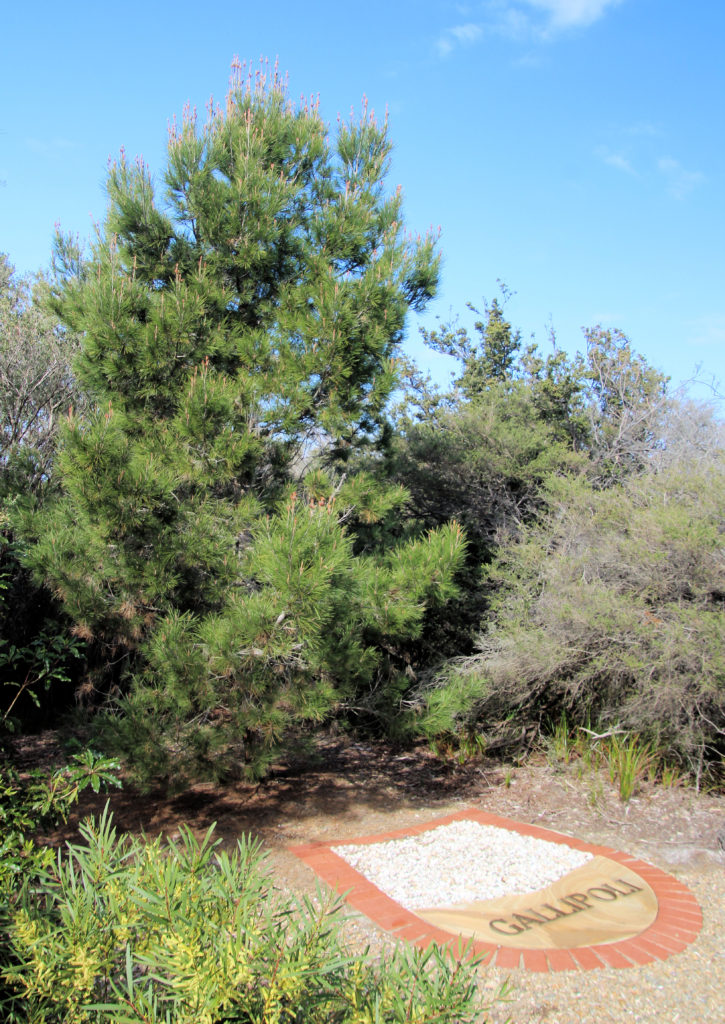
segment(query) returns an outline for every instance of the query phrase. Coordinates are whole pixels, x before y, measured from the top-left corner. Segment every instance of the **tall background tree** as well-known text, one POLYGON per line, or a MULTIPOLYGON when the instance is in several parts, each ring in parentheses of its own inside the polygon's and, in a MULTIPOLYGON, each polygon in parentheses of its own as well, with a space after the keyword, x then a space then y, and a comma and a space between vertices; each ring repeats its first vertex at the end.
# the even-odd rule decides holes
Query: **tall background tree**
POLYGON ((484 313, 469 305, 477 317, 471 333, 456 321, 422 332, 426 345, 457 360, 459 372, 450 391, 442 392, 409 365, 404 396, 397 409, 395 437, 385 462, 385 472, 408 491, 407 516, 419 528, 433 528, 455 519, 464 527, 468 543, 465 566, 458 577, 459 596, 444 609, 433 609, 427 619, 423 637, 409 653, 423 679, 446 659, 472 653, 488 603, 489 589, 481 573, 507 537, 514 536, 540 505, 540 488, 549 475, 581 467, 586 458, 581 449, 585 432, 582 366, 557 350, 543 358, 532 345, 524 349, 520 336, 503 314, 508 290, 502 285, 502 300, 484 304, 484 313))
POLYGON ((79 343, 78 336, 62 327, 47 307, 48 283, 42 276, 18 276, 6 255, 0 254, 0 742, 4 728, 49 721, 50 711, 69 698, 70 667, 80 645, 68 636, 65 618, 48 590, 35 582, 21 561, 26 547, 14 524, 19 507, 35 507, 52 498, 54 489, 53 470, 60 423, 79 396, 70 366, 79 343), (36 706, 32 698, 53 683, 53 693, 36 706))
POLYGON ((79 344, 78 336, 61 327, 44 303, 48 283, 41 277, 18 276, 6 255, 0 253, 0 499, 19 494, 39 495, 50 480, 59 424, 72 404, 78 400, 70 364, 79 344))
POLYGON ((92 406, 68 417, 58 464, 63 497, 35 520, 31 563, 60 596, 80 636, 97 650, 99 671, 87 680, 86 694, 118 697, 108 727, 138 768, 168 776, 236 768, 261 773, 291 730, 303 720, 321 720, 340 705, 379 714, 398 698, 395 643, 419 632, 426 602, 449 598, 464 546, 457 526, 443 526, 426 537, 390 544, 385 525, 406 499, 403 491, 360 471, 360 456, 387 443, 386 404, 396 382, 395 361, 408 310, 422 308, 436 287, 438 264, 431 236, 412 241, 403 230, 400 191, 386 194, 389 133, 366 108, 359 119, 339 124, 334 143, 315 106, 292 107, 275 67, 246 75, 237 63, 225 105, 211 109, 203 127, 189 110, 170 133, 167 164, 159 191, 144 163, 121 158, 109 171, 109 212, 85 264, 63 238, 58 239, 55 308, 65 324, 85 337, 74 371, 92 406))

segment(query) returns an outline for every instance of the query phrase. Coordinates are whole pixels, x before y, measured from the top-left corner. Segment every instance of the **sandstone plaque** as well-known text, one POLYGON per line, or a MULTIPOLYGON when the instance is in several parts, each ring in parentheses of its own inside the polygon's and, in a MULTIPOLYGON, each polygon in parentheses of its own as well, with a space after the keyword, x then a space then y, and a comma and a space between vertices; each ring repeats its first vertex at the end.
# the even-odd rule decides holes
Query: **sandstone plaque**
POLYGON ((507 947, 536 949, 557 948, 569 949, 632 938, 649 928, 657 918, 658 904, 654 891, 639 875, 607 857, 596 856, 591 862, 570 872, 558 881, 535 893, 507 896, 488 901, 476 901, 449 907, 432 907, 418 910, 416 916, 451 933, 507 947))

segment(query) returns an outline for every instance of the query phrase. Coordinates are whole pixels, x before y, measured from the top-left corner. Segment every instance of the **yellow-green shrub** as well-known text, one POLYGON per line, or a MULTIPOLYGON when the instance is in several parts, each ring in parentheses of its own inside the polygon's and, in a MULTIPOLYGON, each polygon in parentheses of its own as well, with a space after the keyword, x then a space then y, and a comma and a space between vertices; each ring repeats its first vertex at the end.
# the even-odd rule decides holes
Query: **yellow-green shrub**
POLYGON ((70 846, 47 868, 37 889, 25 892, 15 908, 10 929, 12 959, 3 976, 13 995, 10 1020, 24 1024, 172 1022, 270 1024, 375 1024, 379 1022, 460 1022, 481 1019, 476 1004, 476 975, 472 964, 458 964, 438 949, 425 954, 401 949, 375 966, 367 957, 347 955, 339 938, 339 904, 280 897, 263 868, 259 844, 243 837, 232 854, 222 850, 210 831, 200 842, 185 828, 179 842, 148 841, 117 834, 109 812, 81 826, 83 843, 70 846))

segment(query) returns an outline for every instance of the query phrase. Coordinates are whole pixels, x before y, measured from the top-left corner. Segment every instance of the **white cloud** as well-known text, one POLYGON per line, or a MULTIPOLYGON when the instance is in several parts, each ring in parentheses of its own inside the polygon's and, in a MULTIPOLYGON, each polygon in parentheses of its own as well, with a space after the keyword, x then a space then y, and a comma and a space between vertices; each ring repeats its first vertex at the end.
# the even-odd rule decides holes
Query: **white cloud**
POLYGON ((623 0, 488 0, 486 5, 499 30, 510 36, 519 37, 532 34, 540 38, 549 38, 558 32, 577 27, 587 27, 603 17, 607 10, 623 2, 623 0))
POLYGON ((438 51, 441 56, 446 56, 453 50, 456 45, 469 45, 476 41, 482 34, 483 26, 477 23, 470 22, 463 24, 454 26, 446 30, 444 34, 437 40, 437 47, 438 51))
POLYGON ((596 154, 603 162, 612 167, 633 176, 637 176, 637 172, 626 157, 620 153, 613 152, 603 145, 596 149, 596 154))
POLYGON ((658 169, 667 181, 667 191, 674 199, 682 199, 705 181, 705 175, 698 171, 688 171, 675 159, 671 157, 661 157, 657 163, 658 169))
POLYGON ((624 130, 627 135, 635 137, 657 137, 662 135, 662 130, 650 122, 642 121, 630 125, 624 130))
MULTIPOLYGON (((571 28, 589 26, 602 17, 608 9, 618 5, 625 0, 486 0, 478 7, 483 16, 482 20, 469 21, 447 28, 435 42, 440 57, 446 57, 458 46, 470 45, 480 39, 485 32, 501 35, 515 40, 546 39, 559 32, 571 28)), ((457 9, 465 18, 471 14, 471 7, 459 5, 457 9)))
POLYGON ((57 156, 66 151, 76 149, 76 143, 66 138, 61 137, 57 137, 50 139, 39 139, 35 137, 26 137, 24 141, 26 147, 36 154, 45 157, 50 157, 57 156))
POLYGON ((540 68, 545 66, 546 62, 539 52, 528 52, 523 54, 512 62, 513 67, 528 68, 540 68))
POLYGON ((530 15, 519 7, 507 2, 502 3, 498 2, 492 3, 491 7, 494 13, 496 32, 513 39, 527 40, 533 35, 541 34, 532 25, 530 15))
POLYGON ((454 36, 457 41, 463 43, 470 43, 476 40, 482 34, 482 28, 479 24, 473 23, 468 23, 454 27, 448 31, 454 36))
POLYGON ((564 29, 573 27, 590 25, 601 18, 608 8, 618 5, 623 0, 524 0, 528 5, 544 10, 549 16, 551 29, 564 29))

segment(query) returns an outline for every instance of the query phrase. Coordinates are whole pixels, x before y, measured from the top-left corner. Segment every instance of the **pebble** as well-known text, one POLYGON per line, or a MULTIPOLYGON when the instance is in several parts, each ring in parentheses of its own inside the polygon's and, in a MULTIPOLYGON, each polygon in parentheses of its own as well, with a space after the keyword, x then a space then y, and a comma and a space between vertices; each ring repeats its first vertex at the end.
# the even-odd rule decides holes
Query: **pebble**
POLYGON ((464 820, 440 826, 416 835, 376 843, 334 846, 333 851, 399 904, 410 911, 435 906, 439 907, 538 891, 591 860, 593 855, 562 844, 523 835, 498 827, 464 820))

